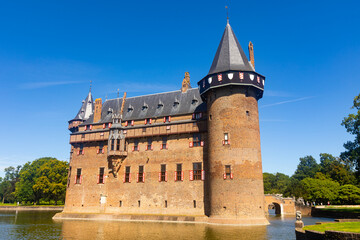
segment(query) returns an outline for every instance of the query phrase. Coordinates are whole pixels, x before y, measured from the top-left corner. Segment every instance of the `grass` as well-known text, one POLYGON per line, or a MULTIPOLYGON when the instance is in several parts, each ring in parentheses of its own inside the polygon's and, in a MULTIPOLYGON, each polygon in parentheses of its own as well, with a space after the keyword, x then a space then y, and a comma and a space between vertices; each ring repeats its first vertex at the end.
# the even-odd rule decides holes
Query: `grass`
POLYGON ((303 228, 305 230, 311 230, 320 232, 331 231, 338 231, 347 232, 360 233, 360 222, 344 222, 342 223, 326 223, 318 225, 310 225, 303 228))
POLYGON ((323 208, 318 208, 316 209, 320 211, 337 212, 343 212, 360 213, 360 207, 327 207, 323 208))
POLYGON ((0 203, 0 206, 16 206, 16 203, 0 203))

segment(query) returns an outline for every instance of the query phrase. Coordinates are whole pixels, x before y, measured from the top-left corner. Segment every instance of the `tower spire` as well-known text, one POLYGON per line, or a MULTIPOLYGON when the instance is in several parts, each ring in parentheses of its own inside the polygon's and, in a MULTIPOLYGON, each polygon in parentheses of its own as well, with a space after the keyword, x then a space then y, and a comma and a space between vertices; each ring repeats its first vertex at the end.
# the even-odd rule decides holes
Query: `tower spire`
POLYGON ((229 19, 228 6, 225 6, 226 10, 227 20, 227 24, 229 24, 229 19))
POLYGON ((92 84, 92 80, 90 80, 90 87, 89 92, 91 92, 92 84))

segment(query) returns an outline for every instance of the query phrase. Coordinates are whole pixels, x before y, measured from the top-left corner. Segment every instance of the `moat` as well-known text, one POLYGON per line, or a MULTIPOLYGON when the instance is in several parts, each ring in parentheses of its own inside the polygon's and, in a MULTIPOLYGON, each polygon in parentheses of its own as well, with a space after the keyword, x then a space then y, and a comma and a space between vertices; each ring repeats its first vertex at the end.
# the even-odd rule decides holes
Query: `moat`
MULTIPOLYGON (((94 221, 85 221, 73 220, 53 221, 52 216, 59 211, 0 211, 0 230, 2 239, 145 239, 244 239, 248 240, 275 239, 295 239, 294 227, 295 217, 282 217, 273 215, 267 216, 271 225, 265 226, 239 227, 221 226, 215 226, 204 224, 159 223, 94 221)), ((330 221, 333 219, 323 218, 304 217, 303 220, 306 225, 314 224, 319 221, 330 221)))

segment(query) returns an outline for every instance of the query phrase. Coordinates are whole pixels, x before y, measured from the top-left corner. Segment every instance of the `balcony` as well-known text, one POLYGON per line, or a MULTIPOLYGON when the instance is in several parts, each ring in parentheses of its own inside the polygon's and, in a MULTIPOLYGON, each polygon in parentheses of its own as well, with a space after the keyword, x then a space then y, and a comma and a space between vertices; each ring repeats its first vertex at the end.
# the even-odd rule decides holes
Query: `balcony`
POLYGON ((111 152, 111 149, 108 153, 108 156, 112 156, 116 157, 114 156, 123 157, 127 157, 128 154, 127 151, 113 150, 111 152))

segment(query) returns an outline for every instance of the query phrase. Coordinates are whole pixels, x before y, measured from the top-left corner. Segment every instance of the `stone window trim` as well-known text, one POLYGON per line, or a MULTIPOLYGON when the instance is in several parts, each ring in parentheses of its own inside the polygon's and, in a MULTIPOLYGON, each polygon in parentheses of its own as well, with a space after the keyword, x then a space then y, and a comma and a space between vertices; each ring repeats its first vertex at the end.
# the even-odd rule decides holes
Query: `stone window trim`
POLYGON ((233 179, 233 175, 231 167, 231 165, 225 165, 225 171, 223 175, 224 180, 228 179, 232 180, 233 179))

